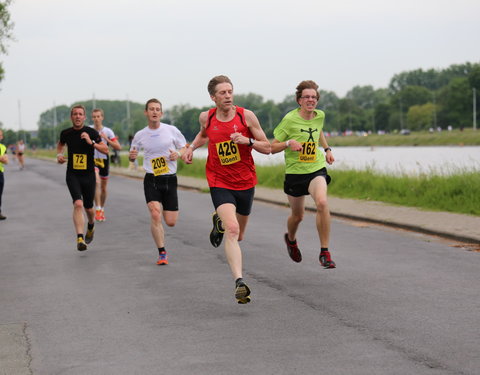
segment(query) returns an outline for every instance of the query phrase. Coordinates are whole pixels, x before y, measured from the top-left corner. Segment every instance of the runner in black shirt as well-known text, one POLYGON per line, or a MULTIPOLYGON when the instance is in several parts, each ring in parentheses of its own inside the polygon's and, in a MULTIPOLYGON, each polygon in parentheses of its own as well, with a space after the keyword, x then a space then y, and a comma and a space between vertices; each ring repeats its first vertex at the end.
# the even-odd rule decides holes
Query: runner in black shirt
POLYGON ((73 126, 62 131, 60 135, 60 139, 57 145, 57 162, 63 164, 68 160, 66 178, 67 185, 73 200, 73 219, 74 225, 77 235, 77 250, 82 251, 87 250, 87 244, 93 240, 94 230, 94 214, 93 203, 95 192, 94 149, 106 154, 108 153, 108 146, 102 142, 101 137, 95 129, 83 125, 86 119, 85 107, 78 105, 72 108, 71 113, 71 119, 73 126), (85 221, 83 210, 84 208, 88 221, 88 228, 84 240, 84 225, 85 221), (66 144, 68 148, 68 159, 63 154, 66 144))

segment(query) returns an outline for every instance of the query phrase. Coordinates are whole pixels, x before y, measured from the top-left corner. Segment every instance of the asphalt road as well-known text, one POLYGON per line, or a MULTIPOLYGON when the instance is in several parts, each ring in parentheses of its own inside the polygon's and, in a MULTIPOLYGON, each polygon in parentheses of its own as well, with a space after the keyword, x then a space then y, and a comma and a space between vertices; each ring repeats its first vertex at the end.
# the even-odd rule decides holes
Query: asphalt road
POLYGON ((246 237, 243 242, 245 278, 253 292, 252 303, 238 306, 233 299, 234 285, 222 249, 214 249, 209 242, 212 206, 209 195, 187 190, 179 191, 180 217, 176 227, 166 229, 170 265, 156 266, 156 250, 151 236, 141 180, 111 176, 105 223, 97 223, 95 238, 86 253, 76 251, 71 202, 64 180, 65 167, 49 162, 27 159, 27 169, 19 171, 11 164, 6 173, 3 209, 8 218, 0 224, 0 374, 69 375, 104 374, 325 374, 406 375, 480 374, 480 294, 478 285, 479 255, 427 236, 370 225, 333 219, 331 249, 338 269, 324 270, 318 265, 318 247, 312 214, 308 212, 298 236, 304 262, 296 264, 289 259, 283 241, 287 208, 255 202, 246 237))

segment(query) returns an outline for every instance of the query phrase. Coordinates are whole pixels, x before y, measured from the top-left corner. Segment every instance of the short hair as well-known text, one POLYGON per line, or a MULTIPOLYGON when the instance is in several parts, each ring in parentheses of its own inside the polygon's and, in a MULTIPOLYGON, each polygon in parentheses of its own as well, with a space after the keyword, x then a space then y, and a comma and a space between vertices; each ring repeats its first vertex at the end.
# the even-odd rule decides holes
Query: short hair
POLYGON ((160 106, 161 111, 163 111, 162 107, 162 103, 157 99, 155 98, 151 98, 153 99, 150 99, 146 102, 145 107, 145 111, 149 110, 148 109, 148 105, 151 103, 158 103, 160 106))
POLYGON ((71 116, 72 116, 74 109, 82 109, 84 113, 85 116, 86 114, 86 110, 84 106, 79 104, 74 106, 71 109, 70 117, 71 116))
POLYGON ((303 90, 306 89, 312 89, 316 90, 317 100, 320 98, 320 94, 318 90, 319 87, 314 81, 310 80, 306 80, 301 82, 300 82, 296 88, 296 97, 297 103, 300 98, 301 98, 303 90))
POLYGON ((98 108, 94 108, 92 111, 92 115, 94 112, 99 112, 103 115, 101 116, 104 116, 104 111, 102 109, 98 108))
POLYGON ((221 83, 229 83, 232 87, 233 89, 233 84, 229 78, 227 76, 223 75, 219 75, 214 77, 209 81, 207 88, 210 95, 210 96, 214 96, 216 92, 216 86, 221 83))

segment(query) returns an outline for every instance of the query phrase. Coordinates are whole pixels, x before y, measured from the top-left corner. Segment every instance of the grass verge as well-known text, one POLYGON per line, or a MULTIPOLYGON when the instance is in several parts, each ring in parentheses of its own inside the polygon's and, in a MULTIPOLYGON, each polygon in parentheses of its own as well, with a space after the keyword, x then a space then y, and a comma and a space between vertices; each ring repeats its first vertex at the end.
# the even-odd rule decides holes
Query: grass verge
MULTIPOLYGON (((395 176, 380 174, 371 170, 360 171, 354 170, 329 170, 333 182, 329 185, 329 195, 342 198, 378 201, 399 205, 421 208, 436 211, 442 211, 474 215, 480 215, 480 174, 473 172, 465 172, 447 176, 431 175, 409 176, 405 175, 395 176)), ((284 164, 273 166, 256 166, 259 185, 271 188, 283 189, 284 171, 284 164)), ((193 164, 187 165, 182 162, 178 162, 178 175, 205 178, 205 159, 196 159, 193 164)), ((55 158, 55 151, 45 151, 38 150, 35 155, 55 158)), ((122 158, 122 167, 128 167, 128 158, 122 158)), ((142 165, 143 159, 139 158, 138 163, 142 165)))

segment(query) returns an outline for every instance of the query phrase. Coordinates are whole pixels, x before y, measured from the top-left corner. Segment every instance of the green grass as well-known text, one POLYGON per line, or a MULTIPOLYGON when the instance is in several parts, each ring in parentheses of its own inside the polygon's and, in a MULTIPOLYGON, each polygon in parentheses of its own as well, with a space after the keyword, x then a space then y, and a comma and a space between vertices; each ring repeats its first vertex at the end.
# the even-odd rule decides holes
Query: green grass
POLYGON ((475 215, 480 215, 480 173, 466 172, 447 176, 431 175, 409 176, 396 176, 377 174, 370 170, 364 171, 356 171, 352 170, 340 171, 329 171, 332 177, 332 182, 329 186, 329 194, 336 197, 378 201, 407 206, 416 207, 430 210, 452 212, 475 215))
MULTIPOLYGON (((377 201, 438 211, 442 211, 476 215, 480 215, 480 174, 472 172, 461 172, 457 174, 445 176, 441 175, 430 175, 410 176, 406 175, 394 176, 377 173, 370 169, 364 171, 348 170, 329 170, 333 182, 329 185, 329 195, 335 197, 377 201)), ((284 164, 275 166, 256 166, 259 185, 271 188, 283 189, 284 171, 284 164)), ((187 165, 182 162, 178 162, 178 175, 205 178, 205 159, 195 159, 193 164, 187 165)), ((55 157, 56 151, 45 151, 37 150, 36 156, 55 157)), ((128 167, 128 161, 127 157, 122 157, 122 167, 128 167)), ((139 165, 144 161, 140 156, 139 165)))
POLYGON ((430 133, 426 131, 418 132, 413 132, 409 135, 391 134, 380 135, 376 134, 365 136, 337 136, 328 138, 328 142, 332 147, 341 146, 436 146, 467 145, 471 146, 480 145, 480 131, 478 128, 475 132, 472 128, 463 131, 457 130, 437 132, 430 133))
MULTIPOLYGON (((342 198, 378 201, 399 205, 414 207, 436 211, 442 211, 476 215, 480 215, 480 173, 464 172, 458 174, 446 176, 431 175, 411 176, 394 176, 377 173, 371 170, 362 171, 350 170, 328 170, 333 180, 329 187, 329 195, 342 198)), ((257 166, 258 185, 265 187, 283 189, 284 171, 284 165, 276 166, 257 166)), ((183 163, 179 163, 178 174, 182 175, 205 178, 205 159, 195 159, 194 163, 188 166, 183 163)))

